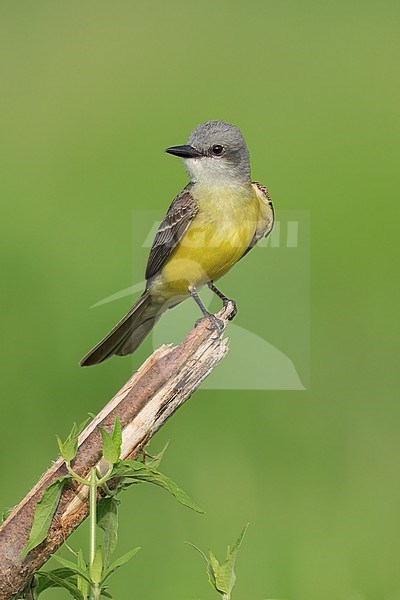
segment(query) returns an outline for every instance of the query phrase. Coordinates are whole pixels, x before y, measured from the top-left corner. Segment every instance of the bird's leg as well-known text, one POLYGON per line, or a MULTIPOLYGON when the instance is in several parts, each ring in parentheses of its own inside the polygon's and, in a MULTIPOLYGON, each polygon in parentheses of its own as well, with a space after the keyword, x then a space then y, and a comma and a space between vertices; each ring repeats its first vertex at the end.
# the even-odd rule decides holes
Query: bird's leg
POLYGON ((223 306, 226 307, 230 303, 232 303, 234 308, 233 309, 232 313, 229 315, 228 320, 233 320, 233 319, 237 314, 237 306, 236 301, 229 299, 217 288, 216 287, 212 281, 210 281, 207 285, 222 301, 223 302, 223 306))
POLYGON ((199 307, 203 314, 203 318, 198 320, 195 325, 196 326, 201 323, 204 319, 208 319, 212 322, 213 328, 217 328, 219 331, 223 330, 223 324, 221 320, 207 310, 201 300, 198 294, 197 289, 193 286, 189 286, 189 292, 191 296, 195 301, 199 307))
POLYGON ((191 296, 195 301, 199 307, 202 312, 204 317, 206 317, 210 316, 210 314, 205 307, 200 298, 198 294, 197 290, 194 286, 190 286, 189 288, 189 292, 191 296))

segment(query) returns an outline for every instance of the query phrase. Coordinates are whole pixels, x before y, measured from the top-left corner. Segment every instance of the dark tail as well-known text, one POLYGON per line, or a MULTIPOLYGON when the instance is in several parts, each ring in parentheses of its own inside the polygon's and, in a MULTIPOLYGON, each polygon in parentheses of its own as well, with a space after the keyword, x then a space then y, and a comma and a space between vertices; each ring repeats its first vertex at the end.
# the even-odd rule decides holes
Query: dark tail
POLYGON ((149 292, 145 291, 137 302, 118 324, 111 330, 109 334, 94 347, 80 362, 80 366, 90 366, 100 363, 114 355, 124 356, 134 352, 152 329, 158 319, 161 315, 161 311, 156 312, 151 303, 151 298, 149 292))

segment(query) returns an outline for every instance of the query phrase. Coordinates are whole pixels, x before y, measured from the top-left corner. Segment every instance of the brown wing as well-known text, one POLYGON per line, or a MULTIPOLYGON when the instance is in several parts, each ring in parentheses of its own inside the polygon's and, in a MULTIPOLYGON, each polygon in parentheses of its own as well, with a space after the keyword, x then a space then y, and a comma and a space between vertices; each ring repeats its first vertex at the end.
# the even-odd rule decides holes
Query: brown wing
POLYGON ((260 203, 260 211, 256 231, 247 249, 243 255, 242 258, 263 238, 268 236, 272 230, 274 222, 274 211, 272 201, 266 188, 261 184, 257 182, 253 182, 252 184, 255 190, 260 203))
POLYGON ((174 200, 170 206, 164 219, 160 225, 155 237, 150 253, 146 270, 146 279, 148 280, 160 271, 187 229, 198 211, 198 206, 190 191, 192 186, 190 183, 174 200))

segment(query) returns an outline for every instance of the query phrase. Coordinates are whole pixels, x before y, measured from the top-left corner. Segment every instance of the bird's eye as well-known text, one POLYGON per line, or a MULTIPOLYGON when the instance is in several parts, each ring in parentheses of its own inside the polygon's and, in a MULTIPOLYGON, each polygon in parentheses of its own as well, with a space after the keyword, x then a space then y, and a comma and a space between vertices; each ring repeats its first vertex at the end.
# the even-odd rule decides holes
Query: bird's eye
POLYGON ((222 155, 224 151, 224 147, 221 145, 217 144, 212 147, 212 153, 216 156, 220 156, 222 155))

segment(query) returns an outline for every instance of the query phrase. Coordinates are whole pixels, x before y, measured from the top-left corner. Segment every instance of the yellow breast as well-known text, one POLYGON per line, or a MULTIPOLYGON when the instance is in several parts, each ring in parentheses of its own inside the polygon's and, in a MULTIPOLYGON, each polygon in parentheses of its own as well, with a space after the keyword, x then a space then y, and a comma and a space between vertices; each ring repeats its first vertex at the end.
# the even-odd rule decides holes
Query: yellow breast
POLYGON ((216 280, 225 274, 243 255, 253 237, 256 227, 259 210, 259 203, 252 187, 208 189, 204 187, 195 188, 193 194, 199 207, 199 211, 178 245, 164 266, 161 275, 163 288, 174 294, 187 295, 189 286, 199 287, 211 280, 216 280))

